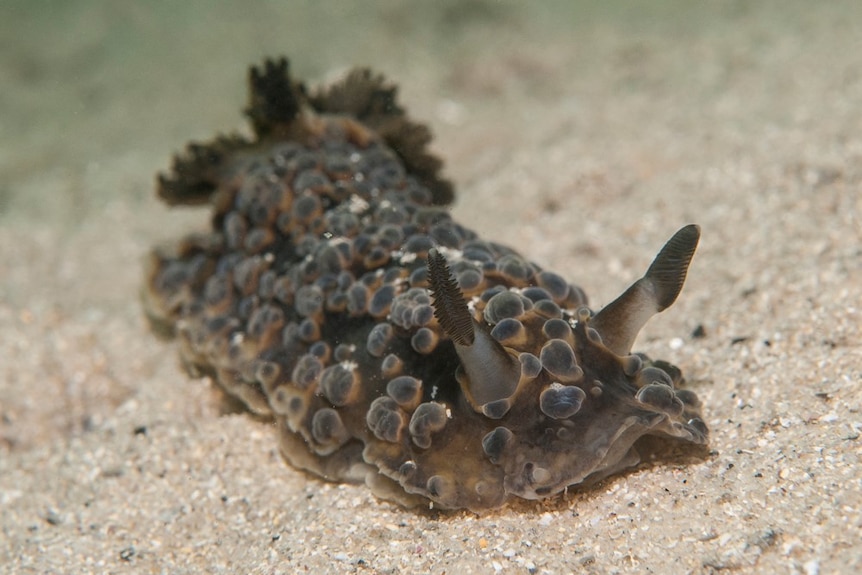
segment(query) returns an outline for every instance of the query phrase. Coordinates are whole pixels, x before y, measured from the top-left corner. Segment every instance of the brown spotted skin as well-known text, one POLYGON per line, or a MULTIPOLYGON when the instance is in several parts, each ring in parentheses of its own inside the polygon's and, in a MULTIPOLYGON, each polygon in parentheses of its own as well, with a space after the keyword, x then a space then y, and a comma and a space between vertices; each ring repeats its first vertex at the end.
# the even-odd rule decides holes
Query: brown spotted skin
POLYGON ((251 69, 249 115, 255 137, 230 136, 191 146, 159 180, 158 195, 170 204, 210 204, 213 226, 152 254, 144 291, 145 309, 155 330, 178 336, 183 362, 191 372, 208 374, 252 411, 275 417, 283 454, 291 463, 333 481, 366 481, 380 496, 409 504, 433 502, 436 507, 481 510, 500 506, 511 496, 534 499, 553 495, 572 485, 601 478, 639 462, 632 443, 645 434, 672 436, 691 443, 706 443, 707 433, 694 392, 677 389, 681 379, 676 368, 638 356, 611 352, 592 328, 583 292, 554 273, 544 271, 509 248, 478 238, 475 233, 453 221, 444 207, 454 198, 450 184, 439 176, 440 162, 426 151, 428 129, 411 121, 395 101, 395 89, 369 71, 355 71, 340 83, 313 92, 290 77, 285 59, 251 69), (477 391, 434 312, 425 261, 433 248, 443 255, 477 325, 512 360, 514 389, 498 401, 478 401, 474 394, 494 395, 495 389, 477 391))

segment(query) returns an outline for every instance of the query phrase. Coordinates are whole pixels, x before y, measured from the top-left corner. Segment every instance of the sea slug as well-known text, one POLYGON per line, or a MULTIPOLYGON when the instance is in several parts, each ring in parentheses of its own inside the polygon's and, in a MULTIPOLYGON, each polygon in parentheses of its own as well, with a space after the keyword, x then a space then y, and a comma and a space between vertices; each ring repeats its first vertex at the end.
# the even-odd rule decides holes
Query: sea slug
POLYGON ((592 482, 639 463, 635 441, 646 435, 666 436, 694 444, 706 444, 708 434, 697 395, 683 387, 679 369, 630 351, 636 335, 652 315, 672 305, 680 291, 701 233, 695 224, 680 228, 663 247, 644 276, 600 312, 591 311, 582 290, 503 245, 483 239, 453 220, 445 208, 454 198, 451 184, 440 176, 441 162, 427 151, 429 130, 408 118, 391 84, 369 70, 357 70, 330 86, 311 90, 290 76, 287 60, 283 59, 250 68, 250 101, 246 110, 254 135, 221 136, 206 144, 194 143, 174 159, 171 171, 158 177, 158 196, 171 205, 208 204, 212 210, 211 228, 154 251, 148 261, 143 298, 148 318, 156 332, 178 336, 183 363, 192 373, 209 375, 253 412, 275 419, 283 455, 293 465, 333 481, 366 482, 379 496, 409 505, 423 502, 440 508, 482 510, 501 506, 511 496, 534 499, 551 496, 572 485, 592 482))

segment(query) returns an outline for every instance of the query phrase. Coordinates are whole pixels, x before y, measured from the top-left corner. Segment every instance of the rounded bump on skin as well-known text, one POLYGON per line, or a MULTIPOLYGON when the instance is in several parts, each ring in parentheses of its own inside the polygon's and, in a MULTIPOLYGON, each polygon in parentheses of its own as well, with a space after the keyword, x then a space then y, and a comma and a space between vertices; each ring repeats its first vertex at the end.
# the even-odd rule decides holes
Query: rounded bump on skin
POLYGON ((456 274, 456 280, 460 288, 464 292, 473 292, 481 288, 483 284, 484 278, 481 270, 474 268, 464 269, 456 274))
POLYGON ((328 211, 325 216, 328 228, 330 229, 334 236, 340 236, 346 238, 354 238, 359 232, 361 227, 361 223, 358 217, 354 214, 335 211, 328 211))
POLYGON ((506 415, 511 407, 511 400, 507 398, 494 401, 484 404, 481 408, 484 415, 490 419, 500 419, 506 415))
MULTIPOLYGON (((233 366, 239 363, 244 359, 247 349, 244 338, 235 339, 229 340, 227 344, 226 353, 228 360, 233 366)), ((232 373, 236 370, 222 369, 219 370, 227 373, 232 373)))
POLYGON ((558 319, 563 317, 563 313, 562 310, 557 303, 551 300, 539 300, 534 303, 534 311, 539 315, 548 319, 558 319))
POLYGON ((260 277, 267 265, 263 260, 261 256, 251 256, 238 263, 234 271, 234 283, 237 289, 242 296, 251 296, 258 290, 260 277))
POLYGON ((257 295, 264 301, 272 300, 275 296, 275 283, 278 276, 275 270, 269 269, 262 274, 259 283, 258 291, 257 295))
POLYGON ((545 415, 554 419, 566 419, 577 413, 580 409, 586 397, 586 393, 579 387, 575 386, 564 386, 554 381, 549 387, 542 391, 540 398, 540 409, 545 415))
POLYGON ((308 353, 312 354, 320 359, 321 363, 325 364, 329 362, 332 352, 331 347, 324 341, 317 341, 308 347, 308 353))
POLYGON ((204 293, 204 301, 211 311, 222 311, 226 310, 233 298, 233 291, 228 278, 223 275, 209 277, 205 286, 204 293))
POLYGON ((254 295, 250 295, 245 297, 238 301, 236 312, 237 316, 242 319, 247 319, 259 308, 259 299, 254 295))
POLYGON ((708 428, 703 420, 699 418, 693 418, 687 421, 687 425, 700 435, 700 440, 705 441, 709 434, 708 428))
POLYGON ((394 330, 391 324, 387 323, 378 323, 369 333, 366 342, 366 349, 369 354, 375 357, 382 357, 394 336, 394 330))
POLYGON ((426 327, 424 327, 417 330, 415 334, 411 338, 411 347, 418 353, 425 355, 432 353, 438 344, 439 338, 436 332, 426 327))
POLYGON ((339 414, 333 408, 320 408, 313 416, 311 426, 312 437, 319 443, 330 448, 325 451, 330 453, 342 445, 349 439, 350 435, 339 414))
POLYGON ((396 285, 399 289, 403 279, 408 275, 408 270, 397 266, 376 270, 371 274, 366 273, 360 279, 371 287, 375 288, 381 285, 396 285))
POLYGON ((671 379, 674 387, 683 381, 681 370, 674 365, 662 360, 657 360, 652 362, 652 366, 665 372, 671 379))
POLYGON ((627 376, 632 377, 636 375, 643 367, 643 361, 640 356, 636 355, 631 355, 624 358, 622 363, 624 372, 627 376))
POLYGON ((547 271, 542 271, 535 275, 537 284, 548 292, 556 303, 560 304, 565 301, 569 293, 569 285, 564 278, 555 273, 547 271))
POLYGON ((322 362, 315 356, 310 354, 306 354, 300 357, 292 373, 291 379, 294 385, 301 390, 307 388, 316 383, 323 369, 322 362))
POLYGON ((414 254, 420 259, 426 259, 429 250, 435 247, 435 241, 430 237, 424 234, 414 234, 406 240, 402 248, 404 252, 414 254))
POLYGON ((282 416, 285 418, 291 430, 295 432, 299 430, 300 424, 305 417, 309 406, 309 402, 307 398, 300 390, 288 385, 280 385, 268 397, 269 404, 273 412, 282 416))
POLYGON ((318 322, 311 318, 305 318, 299 325, 298 334, 299 338, 305 342, 312 343, 321 339, 321 330, 318 322))
POLYGON ((687 389, 676 390, 676 397, 681 400, 686 406, 694 409, 698 409, 702 407, 702 403, 698 396, 692 391, 687 389))
POLYGON ((276 236, 272 229, 256 227, 251 230, 246 236, 243 243, 244 250, 248 253, 253 254, 257 254, 263 251, 275 241, 276 236))
POLYGON ((322 205, 318 195, 307 192, 296 198, 291 209, 292 217, 300 223, 308 223, 314 218, 322 214, 322 205))
POLYGON ((568 294, 564 301, 560 305, 567 309, 576 309, 581 306, 585 306, 587 303, 587 298, 585 292, 579 287, 574 285, 570 285, 568 294))
POLYGON ((507 318, 517 318, 523 316, 525 311, 532 308, 532 302, 526 298, 520 295, 510 291, 503 291, 493 296, 488 302, 483 312, 484 318, 488 323, 494 325, 507 318))
POLYGON ((566 341, 558 339, 554 339, 549 341, 543 346, 539 357, 544 369, 561 381, 566 382, 572 382, 580 380, 583 376, 583 371, 576 363, 576 358, 571 346, 566 341))
POLYGON ((375 399, 370 406, 366 418, 367 426, 378 439, 392 443, 396 443, 400 441, 401 433, 405 426, 405 419, 396 402, 391 398, 387 396, 382 396, 375 399))
POLYGON ((488 288, 483 291, 480 296, 481 301, 485 302, 486 304, 495 296, 501 293, 508 291, 506 287, 498 284, 488 288))
POLYGON ((396 287, 396 293, 402 289, 404 281, 408 275, 408 270, 400 267, 390 267, 385 271, 381 277, 382 283, 388 285, 392 285, 396 287))
POLYGON ((635 378, 635 382, 638 387, 643 387, 652 384, 658 384, 666 386, 673 389, 673 381, 669 374, 663 370, 653 366, 649 366, 642 369, 635 378))
POLYGON ((314 169, 307 169, 297 173, 292 183, 292 187, 295 193, 300 194, 305 194, 313 191, 315 195, 310 197, 315 197, 330 189, 332 185, 328 177, 314 166, 314 169))
POLYGON ((589 308, 585 307, 579 307, 576 312, 577 323, 584 323, 588 322, 592 314, 589 308))
POLYGON ((391 304, 396 293, 396 288, 392 285, 384 285, 375 291, 370 300, 368 307, 369 314, 374 317, 381 318, 388 314, 390 309, 391 304))
POLYGON ((265 390, 272 389, 282 374, 282 368, 278 363, 264 360, 258 360, 255 364, 254 378, 262 385, 265 390))
POLYGON ((381 375, 385 378, 392 378, 402 374, 403 373, 404 365, 403 361, 395 354, 388 354, 381 363, 381 375))
POLYGON ((514 254, 506 254, 497 261, 497 268, 503 276, 511 282, 517 285, 522 285, 532 274, 532 266, 521 257, 514 254))
POLYGON ((408 280, 411 289, 416 288, 423 288, 427 286, 427 267, 418 267, 410 273, 408 280))
POLYGON ((672 388, 667 385, 660 383, 650 383, 639 389, 636 395, 636 399, 643 404, 670 414, 676 416, 680 415, 684 408, 683 402, 677 398, 672 388))
MULTIPOLYGON (((389 321, 394 324, 405 329, 409 329, 423 325, 432 319, 426 317, 427 312, 423 308, 431 307, 432 300, 426 289, 414 287, 396 295, 390 307, 389 317, 389 321), (422 311, 415 311, 423 307, 422 311)), ((433 318, 433 306, 431 309, 431 315, 433 318)))
POLYGON ((238 250, 242 247, 247 228, 247 224, 244 218, 238 212, 234 211, 226 215, 223 224, 223 228, 228 248, 232 250, 238 250))
POLYGON ((276 279, 273 286, 273 297, 278 301, 286 305, 292 305, 295 299, 295 287, 292 278, 285 276, 281 276, 276 279))
POLYGON ((551 340, 556 339, 563 340, 570 344, 573 342, 573 332, 570 324, 562 319, 553 318, 548 320, 543 324, 542 331, 546 338, 551 340))
POLYGON ((395 210, 379 211, 378 216, 383 221, 389 222, 380 227, 374 237, 378 245, 388 250, 396 250, 404 240, 401 224, 403 224, 404 214, 395 210))
POLYGON ((296 291, 294 299, 294 308, 301 317, 306 317, 315 315, 321 311, 323 306, 324 298, 322 290, 317 285, 303 285, 296 291))
POLYGON ((239 327, 239 322, 231 318, 221 316, 206 322, 201 330, 196 332, 184 322, 178 322, 177 330, 179 337, 196 351, 213 356, 225 353, 229 345, 231 336, 239 327))
POLYGON ((336 362, 346 361, 352 358, 356 350, 356 346, 353 344, 338 344, 335 348, 333 353, 333 357, 336 362))
POLYGON ((426 488, 431 497, 445 500, 454 495, 455 489, 454 483, 448 478, 441 475, 433 475, 427 481, 426 488))
POLYGON ((519 355, 519 361, 521 365, 521 377, 529 379, 533 379, 538 376, 542 369, 542 363, 540 359, 533 354, 525 352, 519 355))
POLYGON ((552 477, 551 472, 546 468, 533 465, 532 464, 529 470, 530 482, 535 485, 542 485, 549 481, 552 477))
POLYGON ((320 377, 320 381, 319 385, 320 391, 329 402, 336 406, 343 406, 351 402, 355 397, 360 388, 357 375, 354 370, 346 368, 343 364, 335 364, 324 369, 320 377))
POLYGON ((399 468, 398 472, 401 477, 405 479, 409 479, 414 476, 417 470, 417 466, 415 462, 410 459, 402 464, 399 468))
POLYGON ((394 378, 387 383, 386 390, 387 394, 400 406, 409 411, 416 407, 421 399, 422 395, 422 382, 418 379, 414 377, 405 375, 394 378))
POLYGON ((495 325, 491 332, 491 336, 501 344, 511 347, 522 345, 526 340, 526 331, 523 324, 519 320, 512 318, 505 318, 495 325))
POLYGON ((531 286, 521 290, 521 294, 535 304, 540 301, 549 301, 553 302, 553 298, 549 292, 543 288, 535 286, 531 286))
POLYGON ((428 325, 434 318, 434 308, 430 305, 422 304, 417 306, 412 310, 411 319, 412 324, 420 327, 428 325))
POLYGON ((500 426, 495 429, 484 436, 482 440, 482 447, 484 452, 493 464, 497 464, 502 456, 513 437, 513 433, 508 428, 500 426))
POLYGON ((319 264, 321 271, 326 274, 338 274, 343 270, 347 263, 347 259, 344 252, 334 245, 325 245, 316 253, 315 258, 319 264))
POLYGON ((370 297, 369 291, 367 287, 358 282, 352 284, 347 291, 347 309, 350 315, 357 316, 361 315, 366 312, 369 303, 370 297))
POLYGON ((447 421, 447 415, 445 406, 439 403, 433 402, 419 404, 411 418, 408 428, 414 444, 423 449, 427 449, 431 444, 431 434, 443 429, 447 421))

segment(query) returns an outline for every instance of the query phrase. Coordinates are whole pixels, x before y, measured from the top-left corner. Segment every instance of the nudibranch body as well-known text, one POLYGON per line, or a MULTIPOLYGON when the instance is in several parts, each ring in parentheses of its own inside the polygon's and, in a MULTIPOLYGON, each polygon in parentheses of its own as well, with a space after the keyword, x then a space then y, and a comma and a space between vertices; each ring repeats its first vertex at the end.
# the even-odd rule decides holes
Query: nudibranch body
POLYGON ((697 444, 707 443, 707 431, 695 393, 682 388, 679 369, 630 352, 636 335, 650 317, 673 303, 680 291, 699 238, 698 226, 685 226, 669 240, 642 278, 602 311, 592 313, 582 290, 502 245, 485 240, 452 219, 444 207, 454 199, 451 185, 439 175, 440 162, 426 151, 428 129, 411 121, 395 100, 395 88, 367 70, 354 71, 332 86, 312 91, 290 77, 285 59, 251 69, 249 108, 254 137, 230 136, 191 146, 159 180, 158 193, 169 204, 211 204, 212 228, 152 253, 144 294, 146 312, 156 330, 179 337, 183 362, 192 373, 206 373, 251 410, 276 420, 282 454, 294 465, 334 481, 365 481, 382 497, 410 504, 433 502, 436 507, 481 510, 500 506, 511 496, 533 499, 551 496, 572 485, 598 480, 639 462, 635 442, 645 435, 662 435, 697 444))

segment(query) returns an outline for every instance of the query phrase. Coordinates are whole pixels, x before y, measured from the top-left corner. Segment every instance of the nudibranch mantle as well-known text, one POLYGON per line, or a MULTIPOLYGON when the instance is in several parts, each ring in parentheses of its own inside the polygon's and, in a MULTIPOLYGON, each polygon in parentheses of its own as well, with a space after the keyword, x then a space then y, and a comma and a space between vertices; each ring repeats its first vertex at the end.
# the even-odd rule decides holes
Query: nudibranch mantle
POLYGON ((357 70, 331 86, 311 90, 291 77, 286 59, 251 68, 249 116, 254 136, 221 136, 206 144, 191 144, 158 181, 158 195, 170 205, 210 205, 212 227, 151 254, 143 294, 145 309, 155 331, 178 337, 182 361, 191 373, 208 375, 251 411, 276 420, 282 455, 292 464, 333 481, 366 481, 379 496, 408 505, 431 502, 438 508, 482 510, 502 506, 511 495, 535 500, 561 492, 568 486, 595 481, 639 463, 635 442, 647 434, 705 445, 708 434, 697 395, 683 387, 679 369, 630 351, 635 337, 650 317, 676 301, 700 236, 698 226, 686 225, 667 242, 643 277, 601 311, 591 312, 582 290, 503 245, 483 239, 453 220, 445 208, 455 197, 451 184, 440 176, 441 162, 428 152, 429 130, 410 119, 396 101, 396 88, 369 70, 357 70))

